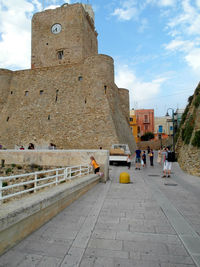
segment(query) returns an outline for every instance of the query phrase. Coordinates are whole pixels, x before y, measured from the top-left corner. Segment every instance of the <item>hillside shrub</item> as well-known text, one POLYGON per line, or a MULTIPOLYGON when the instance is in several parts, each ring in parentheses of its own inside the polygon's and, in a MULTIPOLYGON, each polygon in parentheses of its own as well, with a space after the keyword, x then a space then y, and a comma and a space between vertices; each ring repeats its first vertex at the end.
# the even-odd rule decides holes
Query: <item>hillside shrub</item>
POLYGON ((193 95, 191 95, 188 99, 188 101, 189 105, 190 105, 193 99, 193 95))
POLYGON ((141 141, 148 141, 154 138, 154 134, 152 132, 148 132, 146 133, 142 136, 141 137, 141 141))
POLYGON ((200 104, 200 95, 197 95, 194 101, 194 105, 197 109, 200 104))
POLYGON ((194 119, 192 115, 191 115, 186 123, 184 128, 182 130, 182 140, 183 140, 185 144, 189 144, 191 139, 192 134, 194 129, 194 119))
POLYGON ((180 126, 183 125, 186 119, 189 109, 189 105, 187 105, 182 115, 181 119, 180 126))
POLYGON ((10 173, 11 171, 12 173, 12 169, 11 168, 7 168, 9 169, 6 169, 5 174, 6 172, 6 175, 10 173))
POLYGON ((33 169, 37 168, 38 170, 39 165, 32 163, 30 166, 31 169, 33 169))
POLYGON ((7 182, 3 182, 2 185, 2 187, 5 187, 9 184, 7 182))
POLYGON ((200 130, 198 131, 196 131, 194 137, 192 141, 192 145, 196 147, 200 148, 200 130))
POLYGON ((22 169, 22 166, 21 165, 17 165, 17 169, 22 169))

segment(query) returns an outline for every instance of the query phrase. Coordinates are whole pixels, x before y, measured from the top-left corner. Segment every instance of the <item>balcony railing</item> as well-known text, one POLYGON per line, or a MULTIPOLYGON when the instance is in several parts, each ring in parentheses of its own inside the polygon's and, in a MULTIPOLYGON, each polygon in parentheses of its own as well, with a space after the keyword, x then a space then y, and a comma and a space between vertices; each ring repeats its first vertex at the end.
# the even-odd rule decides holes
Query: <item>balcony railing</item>
POLYGON ((30 173, 15 175, 7 177, 0 177, 0 203, 9 198, 16 197, 22 195, 26 193, 33 193, 40 189, 51 186, 56 186, 67 181, 70 181, 75 178, 87 175, 93 171, 92 166, 88 165, 78 165, 80 166, 75 166, 64 168, 60 168, 49 170, 41 171, 30 173))

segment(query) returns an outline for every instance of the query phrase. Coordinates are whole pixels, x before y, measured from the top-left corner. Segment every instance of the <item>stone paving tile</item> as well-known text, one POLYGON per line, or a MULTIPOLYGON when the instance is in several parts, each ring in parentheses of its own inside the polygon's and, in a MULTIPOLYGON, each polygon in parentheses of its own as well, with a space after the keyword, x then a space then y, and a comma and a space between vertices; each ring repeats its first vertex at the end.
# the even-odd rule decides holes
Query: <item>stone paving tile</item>
POLYGON ((82 261, 81 262, 80 267, 114 267, 114 259, 112 258, 95 257, 83 257, 82 261))
MULTIPOLYGON (((70 246, 78 234, 81 235, 82 227, 88 218, 88 215, 95 204, 102 191, 104 184, 99 184, 34 233, 13 249, 9 251, 0 258, 0 266, 22 266, 44 266, 52 267, 63 266, 74 266, 80 262, 81 267, 149 267, 195 267, 194 263, 163 212, 156 201, 150 188, 142 177, 142 175, 148 175, 148 170, 137 172, 131 169, 131 176, 132 184, 123 185, 118 182, 119 172, 128 169, 124 167, 120 168, 111 168, 110 174, 113 179, 96 221, 94 229, 88 230, 88 234, 90 233, 89 241, 85 248, 80 248, 78 242, 74 248, 70 246), (80 254, 77 262, 76 255, 80 254), (69 254, 73 250, 78 252, 69 254), (13 259, 15 259, 15 264, 13 265, 13 259)), ((189 193, 186 194, 185 190, 181 190, 164 186, 163 181, 160 177, 148 177, 149 181, 154 178, 160 187, 167 192, 168 199, 175 201, 176 205, 182 210, 185 217, 189 217, 193 224, 198 228, 200 224, 198 211, 199 205, 189 193), (188 198, 192 204, 189 206, 188 198)), ((157 170, 155 167, 152 173, 157 170)))
MULTIPOLYGON (((30 242, 31 241, 25 239, 12 249, 15 250, 13 251, 29 254, 33 254, 42 255, 59 258, 64 256, 66 254, 70 247, 72 242, 71 240, 58 240, 60 239, 55 240, 51 238, 50 238, 46 240, 42 239, 43 240, 33 240, 30 242)), ((8 255, 10 252, 11 251, 8 251, 8 255)))
POLYGON ((130 259, 112 258, 96 257, 92 258, 84 257, 82 260, 80 267, 161 267, 159 266, 161 265, 154 261, 146 261, 130 259))
POLYGON ((163 255, 173 255, 184 256, 188 256, 188 254, 183 245, 174 245, 165 243, 157 242, 149 242, 145 241, 141 242, 128 241, 124 241, 123 244, 123 249, 126 251, 132 252, 136 252, 142 254, 152 255, 156 254, 163 255))
POLYGON ((115 211, 107 209, 102 209, 99 215, 100 216, 110 216, 108 215, 119 217, 125 217, 126 215, 126 213, 124 212, 117 211, 113 210, 115 211))
POLYGON ((50 237, 54 239, 59 239, 70 240, 74 240, 78 232, 78 230, 74 230, 67 228, 65 228, 57 227, 57 225, 55 225, 51 227, 46 230, 42 235, 44 237, 50 237))
MULTIPOLYGON (((42 258, 37 265, 37 267, 57 267, 61 264, 62 260, 61 258, 51 257, 43 256, 42 258)), ((30 266, 25 266, 28 267, 30 266)))
POLYGON ((169 225, 170 226, 164 225, 158 225, 154 226, 155 228, 155 232, 161 234, 173 234, 175 235, 176 233, 174 229, 169 225))
POLYGON ((107 230, 120 231, 118 230, 124 231, 122 230, 127 231, 128 231, 130 226, 128 223, 100 223, 98 221, 95 227, 96 230, 100 229, 105 230, 103 229, 107 230))
POLYGON ((21 252, 12 250, 8 252, 10 253, 6 253, 1 256, 0 261, 0 267, 13 267, 20 266, 18 265, 26 259, 26 258, 30 259, 30 257, 34 259, 39 262, 40 259, 42 259, 42 256, 34 255, 36 256, 30 255, 26 255, 26 253, 21 252))
MULTIPOLYGON (((141 254, 141 258, 142 260, 151 261, 153 260, 159 262, 159 263, 163 262, 164 263, 181 264, 194 264, 190 256, 182 256, 168 255, 150 254, 141 254)), ((132 252, 130 252, 130 257, 132 257, 132 252)), ((134 254, 133 255, 134 257, 134 254)))
POLYGON ((167 263, 162 263, 161 262, 160 267, 196 267, 196 265, 192 264, 181 264, 167 263))
POLYGON ((23 260, 19 262, 17 266, 22 267, 28 267, 26 266, 33 267, 38 266, 39 263, 42 257, 41 256, 32 254, 32 256, 30 253, 29 255, 25 255, 23 259, 21 259, 23 260))
POLYGON ((119 217, 111 216, 99 216, 98 222, 101 223, 119 223, 120 222, 120 218, 119 217))
POLYGON ((122 241, 120 240, 115 240, 101 239, 93 238, 93 239, 91 238, 88 244, 88 247, 91 248, 97 248, 109 250, 109 249, 112 250, 122 250, 122 241))
POLYGON ((130 258, 129 255, 130 253, 128 251, 112 250, 111 246, 110 249, 93 248, 87 248, 84 254, 84 257, 95 258, 93 257, 97 257, 114 258, 119 258, 126 259, 130 258))
POLYGON ((158 242, 172 244, 182 244, 179 238, 175 235, 160 234, 144 233, 136 233, 128 231, 118 231, 116 235, 116 239, 119 240, 136 241, 140 242, 144 241, 153 242, 158 242))
POLYGON ((95 229, 92 234, 91 238, 92 238, 96 239, 95 238, 99 239, 103 238, 101 239, 114 239, 115 241, 116 237, 116 231, 107 230, 103 229, 104 230, 99 230, 95 229))

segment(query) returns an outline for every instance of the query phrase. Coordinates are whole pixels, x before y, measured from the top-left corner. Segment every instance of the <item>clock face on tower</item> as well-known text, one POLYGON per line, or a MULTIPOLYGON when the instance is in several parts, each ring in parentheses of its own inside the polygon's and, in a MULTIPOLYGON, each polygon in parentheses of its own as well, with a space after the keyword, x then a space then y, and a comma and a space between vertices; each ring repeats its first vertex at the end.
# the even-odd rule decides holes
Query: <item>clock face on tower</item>
POLYGON ((57 24, 55 24, 51 27, 51 31, 53 34, 57 34, 61 32, 62 28, 61 24, 55 23, 57 24))

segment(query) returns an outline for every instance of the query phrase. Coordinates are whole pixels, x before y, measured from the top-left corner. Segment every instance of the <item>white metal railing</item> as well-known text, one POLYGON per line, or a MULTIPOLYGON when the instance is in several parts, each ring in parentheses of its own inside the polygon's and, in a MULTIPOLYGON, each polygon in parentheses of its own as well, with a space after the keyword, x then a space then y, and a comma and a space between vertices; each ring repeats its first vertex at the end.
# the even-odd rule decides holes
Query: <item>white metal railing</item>
POLYGON ((88 174, 92 172, 93 168, 89 165, 81 165, 77 166, 73 166, 65 168, 59 168, 50 170, 40 171, 29 173, 16 175, 5 177, 0 177, 0 204, 3 200, 30 192, 35 192, 40 189, 49 186, 53 185, 57 185, 64 182, 68 180, 69 181, 77 177, 83 176, 88 174), (25 180, 21 183, 22 178, 25 180))

